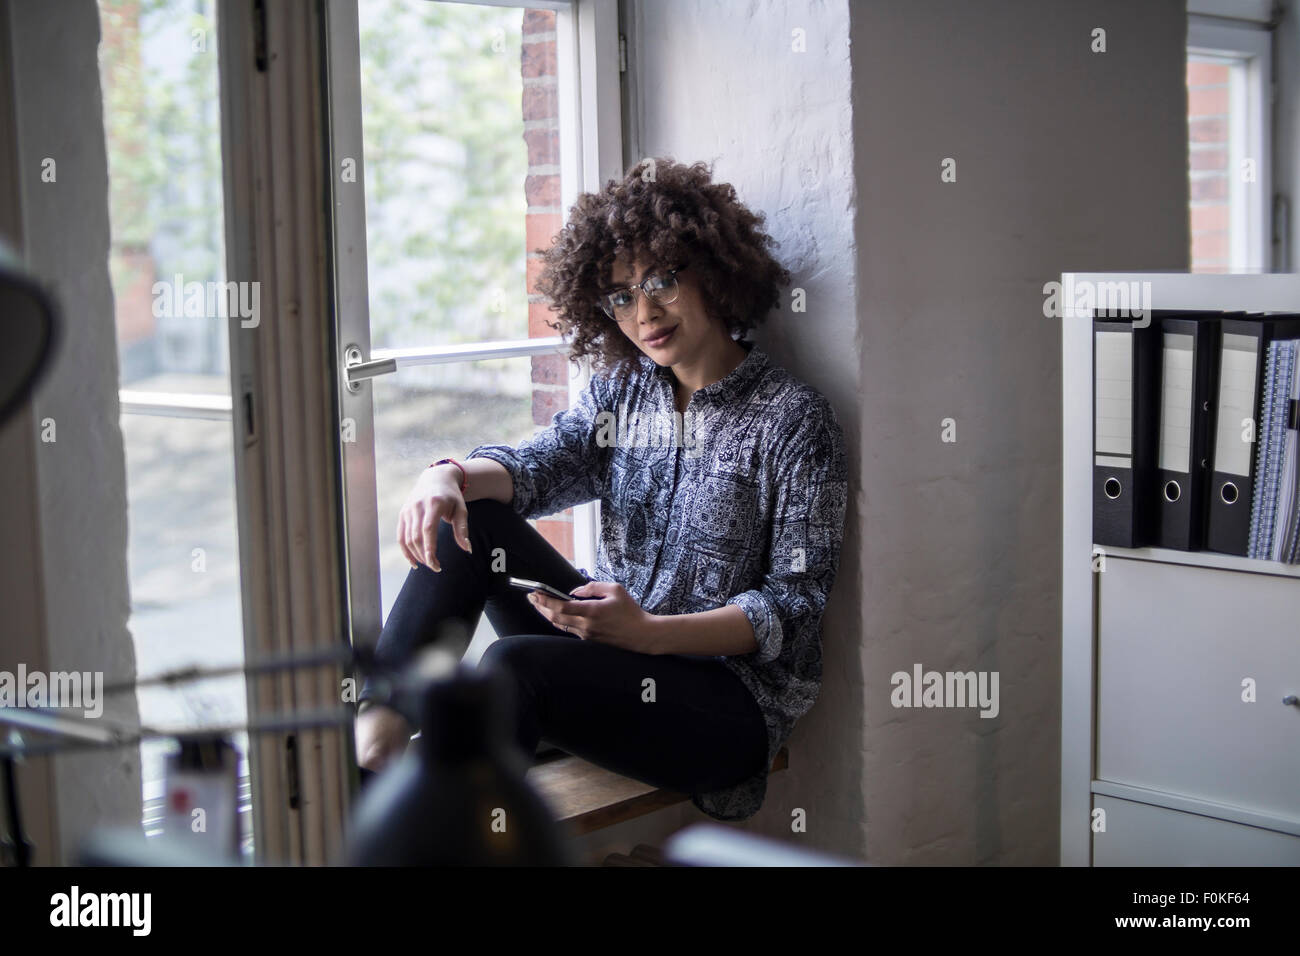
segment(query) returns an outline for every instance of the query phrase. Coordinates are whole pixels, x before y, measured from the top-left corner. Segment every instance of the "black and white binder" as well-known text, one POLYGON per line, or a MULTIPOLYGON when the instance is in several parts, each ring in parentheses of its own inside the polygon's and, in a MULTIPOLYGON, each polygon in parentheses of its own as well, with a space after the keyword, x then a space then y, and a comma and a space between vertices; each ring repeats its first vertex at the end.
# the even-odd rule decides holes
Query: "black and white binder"
POLYGON ((1132 322, 1094 319, 1094 435, 1093 540, 1095 544, 1137 548, 1153 544, 1156 536, 1155 511, 1150 503, 1154 476, 1154 455, 1158 420, 1159 340, 1152 328, 1134 328, 1132 322))
POLYGON ((1220 553, 1248 556, 1250 552, 1253 502, 1257 481, 1257 451, 1261 438, 1264 370, 1269 344, 1276 338, 1300 338, 1300 318, 1260 316, 1256 318, 1224 318, 1221 322, 1219 355, 1217 419, 1212 454, 1212 475, 1208 498, 1206 548, 1220 553))
POLYGON ((1211 430, 1215 417, 1219 322, 1217 317, 1167 316, 1153 322, 1161 337, 1160 412, 1155 488, 1149 499, 1157 514, 1157 546, 1194 552, 1203 548, 1210 473, 1211 430))

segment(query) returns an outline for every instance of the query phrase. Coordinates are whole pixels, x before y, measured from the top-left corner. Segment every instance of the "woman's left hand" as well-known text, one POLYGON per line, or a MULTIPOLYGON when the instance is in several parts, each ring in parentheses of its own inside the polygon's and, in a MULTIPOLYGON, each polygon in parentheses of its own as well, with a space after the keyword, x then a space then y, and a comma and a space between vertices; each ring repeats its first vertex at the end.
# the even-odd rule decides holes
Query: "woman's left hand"
POLYGON ((528 598, 542 615, 557 627, 585 640, 594 640, 642 653, 654 653, 651 638, 653 623, 657 616, 645 611, 620 584, 614 582, 592 581, 574 589, 569 593, 588 600, 562 601, 540 592, 530 592, 528 598))

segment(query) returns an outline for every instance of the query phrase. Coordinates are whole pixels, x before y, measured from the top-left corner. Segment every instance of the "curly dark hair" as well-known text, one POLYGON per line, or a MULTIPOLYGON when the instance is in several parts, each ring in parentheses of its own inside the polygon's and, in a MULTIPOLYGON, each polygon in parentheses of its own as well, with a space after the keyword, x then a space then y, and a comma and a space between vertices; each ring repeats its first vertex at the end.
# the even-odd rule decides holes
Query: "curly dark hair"
POLYGON ((712 183, 711 167, 700 161, 687 166, 667 157, 646 158, 631 167, 620 184, 611 178, 599 193, 582 193, 571 209, 568 221, 549 249, 537 249, 545 262, 535 286, 548 300, 559 321, 546 323, 569 339, 571 362, 590 355, 594 369, 626 372, 641 353, 597 304, 599 295, 609 289, 614 261, 619 254, 661 265, 689 264, 711 318, 723 320, 732 335, 741 337, 765 319, 771 308, 779 308, 780 287, 790 283, 790 274, 767 250, 779 244, 761 228, 766 218, 744 207, 730 183, 712 183))

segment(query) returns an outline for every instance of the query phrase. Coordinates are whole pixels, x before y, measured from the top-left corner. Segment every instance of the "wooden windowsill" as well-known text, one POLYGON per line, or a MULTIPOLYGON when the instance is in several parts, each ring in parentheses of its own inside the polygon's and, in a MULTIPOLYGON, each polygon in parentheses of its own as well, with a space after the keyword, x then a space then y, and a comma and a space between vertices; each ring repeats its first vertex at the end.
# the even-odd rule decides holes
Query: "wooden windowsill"
MULTIPOLYGON (((660 789, 602 768, 572 755, 563 755, 546 762, 537 764, 528 771, 528 779, 540 792, 556 813, 558 821, 569 826, 576 835, 589 833, 688 800, 689 794, 660 789)), ((788 748, 781 747, 770 770, 774 773, 788 768, 788 748)))

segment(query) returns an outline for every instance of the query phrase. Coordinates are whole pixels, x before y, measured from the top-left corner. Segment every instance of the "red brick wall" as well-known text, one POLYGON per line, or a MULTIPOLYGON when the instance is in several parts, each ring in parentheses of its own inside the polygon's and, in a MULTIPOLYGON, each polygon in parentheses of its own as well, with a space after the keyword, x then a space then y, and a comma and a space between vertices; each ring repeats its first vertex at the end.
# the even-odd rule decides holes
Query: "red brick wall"
MULTIPOLYGON (((528 156, 528 173, 524 184, 526 199, 527 294, 529 306, 529 337, 549 337, 557 334, 545 321, 554 319, 545 299, 534 288, 541 267, 540 256, 534 250, 551 246, 552 237, 562 228, 556 43, 554 11, 525 10, 522 27, 522 113, 528 156)), ((555 413, 568 407, 568 361, 563 355, 532 357, 532 413, 535 426, 549 426, 555 413)), ((571 508, 563 513, 536 521, 539 532, 566 557, 573 561, 573 513, 571 508)))
POLYGON ((136 245, 114 242, 111 251, 116 280, 120 277, 122 284, 113 286, 118 346, 128 345, 150 339, 156 334, 156 320, 153 314, 153 285, 155 281, 156 265, 147 244, 136 245))
POLYGON ((1192 272, 1226 272, 1230 264, 1229 203, 1229 173, 1229 151, 1229 65, 1189 61, 1187 67, 1188 104, 1191 254, 1192 272))

